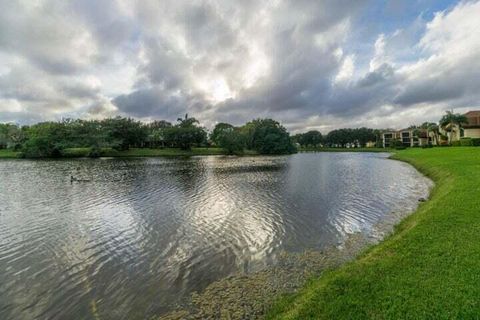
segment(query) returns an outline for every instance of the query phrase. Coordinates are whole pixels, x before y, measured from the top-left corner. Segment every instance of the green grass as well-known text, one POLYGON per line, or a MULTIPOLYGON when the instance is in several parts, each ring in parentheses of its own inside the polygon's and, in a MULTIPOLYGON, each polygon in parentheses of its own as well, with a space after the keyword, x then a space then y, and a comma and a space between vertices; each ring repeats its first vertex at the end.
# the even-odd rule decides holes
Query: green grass
POLYGON ((368 250, 357 259, 312 281, 296 295, 280 298, 267 315, 267 319, 480 319, 480 148, 453 148, 411 149, 396 152, 394 158, 408 162, 435 181, 436 185, 431 194, 430 200, 420 205, 417 211, 399 224, 391 237, 368 250))
POLYGON ((390 152, 394 149, 378 148, 334 148, 326 147, 312 148, 308 147, 310 148, 301 148, 300 147, 299 152, 390 152))
MULTIPOLYGON (((225 155, 227 154, 224 149, 215 147, 206 148, 205 146, 200 148, 193 148, 190 150, 184 150, 177 148, 149 149, 151 148, 134 148, 124 151, 118 151, 111 148, 106 148, 102 149, 101 154, 102 157, 146 157, 191 156, 214 155, 225 155)), ((68 148, 62 151, 64 158, 74 158, 87 157, 90 152, 91 148, 68 148)), ((4 149, 0 149, 0 158, 18 158, 20 153, 4 149)), ((259 155, 256 151, 246 149, 242 155, 259 155)))
POLYGON ((0 149, 0 158, 16 158, 18 153, 18 152, 13 151, 8 149, 0 149))
MULTIPOLYGON (((133 148, 126 151, 119 151, 109 148, 102 149, 101 156, 106 157, 151 157, 174 156, 186 156, 209 155, 223 155, 227 153, 221 148, 211 147, 213 148, 193 148, 190 150, 183 150, 176 148, 153 149, 147 148, 133 148)), ((90 151, 90 148, 68 148, 63 151, 63 158, 72 158, 87 157, 90 151)), ((5 149, 0 149, 0 158, 18 158, 20 153, 5 149)), ((253 155, 257 154, 255 151, 246 150, 244 154, 247 155, 253 155)))

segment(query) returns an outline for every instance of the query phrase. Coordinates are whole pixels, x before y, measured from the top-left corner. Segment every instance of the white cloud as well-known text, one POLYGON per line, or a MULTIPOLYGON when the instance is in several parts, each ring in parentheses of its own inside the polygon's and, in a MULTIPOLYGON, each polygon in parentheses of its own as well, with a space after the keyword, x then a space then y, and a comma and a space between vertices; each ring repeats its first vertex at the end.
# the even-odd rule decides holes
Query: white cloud
POLYGON ((380 34, 376 40, 374 46, 374 55, 370 62, 369 67, 369 72, 373 72, 378 69, 381 65, 391 62, 388 60, 390 60, 385 51, 386 41, 385 36, 384 34, 380 34))
POLYGON ((339 83, 351 80, 354 74, 355 68, 355 55, 349 55, 344 58, 341 66, 335 78, 335 83, 339 83))
POLYGON ((419 42, 419 46, 423 49, 427 56, 413 63, 404 65, 398 70, 400 75, 403 79, 402 88, 395 99, 398 103, 410 105, 423 102, 447 102, 463 104, 480 101, 480 93, 477 86, 480 80, 480 18, 480 2, 467 2, 460 4, 448 12, 437 13, 432 21, 427 24, 426 32, 419 42))

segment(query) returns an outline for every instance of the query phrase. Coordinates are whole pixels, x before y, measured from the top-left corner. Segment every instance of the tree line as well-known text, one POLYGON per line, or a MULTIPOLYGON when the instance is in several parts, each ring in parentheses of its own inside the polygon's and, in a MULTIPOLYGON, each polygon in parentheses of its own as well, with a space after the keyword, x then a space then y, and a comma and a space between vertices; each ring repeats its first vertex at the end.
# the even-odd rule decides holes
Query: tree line
MULTIPOLYGON (((130 118, 118 117, 99 120, 66 119, 58 122, 43 122, 28 126, 20 126, 8 123, 0 124, 0 149, 6 148, 21 152, 24 157, 60 157, 66 148, 90 148, 90 157, 99 156, 104 147, 122 151, 131 148, 179 148, 187 151, 193 147, 207 147, 214 146, 223 148, 228 154, 241 154, 246 150, 252 150, 262 154, 287 154, 296 152, 296 145, 305 148, 332 147, 365 147, 370 141, 377 147, 382 147, 381 133, 385 130, 366 128, 345 128, 333 130, 325 135, 315 130, 290 136, 289 132, 277 121, 270 119, 255 119, 241 126, 234 126, 228 123, 218 123, 210 133, 194 118, 186 115, 173 123, 163 120, 146 123, 130 118)), ((466 116, 447 111, 438 123, 426 122, 418 126, 410 126, 418 137, 423 130, 427 136, 431 134, 436 142, 448 139, 442 132, 448 135, 454 126, 460 127, 468 122, 466 116)))
MULTIPOLYGON (((386 129, 374 129, 362 127, 363 128, 343 128, 330 131, 327 135, 322 135, 318 130, 312 130, 307 132, 294 135, 292 138, 294 142, 299 144, 302 148, 333 147, 366 147, 369 142, 376 147, 383 147, 382 136, 382 132, 389 131, 393 131, 386 129)), ((448 144, 452 144, 452 130, 460 130, 460 134, 464 124, 468 124, 468 120, 466 116, 452 111, 447 111, 441 118, 438 123, 430 122, 425 122, 420 125, 412 125, 407 128, 413 131, 414 137, 431 137, 434 142, 438 145, 443 143, 448 144)), ((392 147, 404 145, 401 140, 393 141, 392 147)))
POLYGON ((179 148, 187 151, 193 147, 204 147, 217 146, 223 148, 229 153, 241 154, 245 149, 253 150, 261 154, 285 154, 297 152, 287 130, 276 121, 271 119, 256 119, 238 127, 225 123, 218 123, 210 134, 195 118, 186 115, 173 123, 163 120, 146 123, 130 118, 117 117, 100 120, 67 119, 56 122, 43 122, 28 126, 20 126, 13 124, 0 124, 0 148, 7 148, 20 151, 23 156, 32 158, 43 157, 61 157, 65 149, 72 148, 90 148, 90 156, 94 157, 100 155, 102 149, 110 148, 122 151, 131 148, 179 148))
POLYGON ((345 147, 350 146, 361 147, 365 147, 368 142, 373 142, 378 146, 380 146, 381 138, 380 140, 381 131, 379 130, 362 127, 363 128, 345 128, 332 130, 328 134, 324 136, 317 130, 312 130, 305 133, 297 134, 291 138, 302 147, 307 148, 311 147, 316 148, 320 146, 333 147, 345 147))

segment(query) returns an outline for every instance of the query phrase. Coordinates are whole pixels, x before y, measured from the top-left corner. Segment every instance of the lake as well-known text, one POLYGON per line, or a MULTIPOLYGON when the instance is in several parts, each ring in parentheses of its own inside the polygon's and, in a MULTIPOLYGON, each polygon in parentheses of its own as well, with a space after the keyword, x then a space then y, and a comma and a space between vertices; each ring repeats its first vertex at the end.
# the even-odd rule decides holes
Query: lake
POLYGON ((300 252, 307 249, 320 250, 325 247, 339 245, 351 234, 362 233, 369 237, 380 238, 387 230, 379 226, 392 225, 417 206, 419 197, 427 197, 431 183, 408 164, 387 159, 388 153, 301 153, 290 156, 270 157, 243 157, 211 156, 186 158, 86 159, 58 160, 0 160, 0 319, 121 319, 142 318, 167 312, 195 291, 200 291, 212 282, 234 274, 255 272, 274 264, 281 252, 300 252), (71 182, 71 176, 83 181, 71 182))

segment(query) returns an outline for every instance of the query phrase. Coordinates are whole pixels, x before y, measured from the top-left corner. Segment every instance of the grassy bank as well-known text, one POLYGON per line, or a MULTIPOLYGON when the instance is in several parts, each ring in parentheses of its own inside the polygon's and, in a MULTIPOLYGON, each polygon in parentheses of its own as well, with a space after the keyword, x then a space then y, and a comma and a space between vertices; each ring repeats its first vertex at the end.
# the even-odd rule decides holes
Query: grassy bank
POLYGON ((400 224, 394 234, 380 244, 370 249, 359 258, 338 269, 325 273, 322 277, 313 280, 296 295, 281 298, 270 311, 268 319, 479 319, 480 309, 480 148, 458 148, 411 149, 397 152, 393 157, 410 163, 436 182, 429 201, 420 205, 419 209, 400 224))
POLYGON ((5 149, 0 149, 0 158, 16 158, 18 153, 11 150, 5 149))

